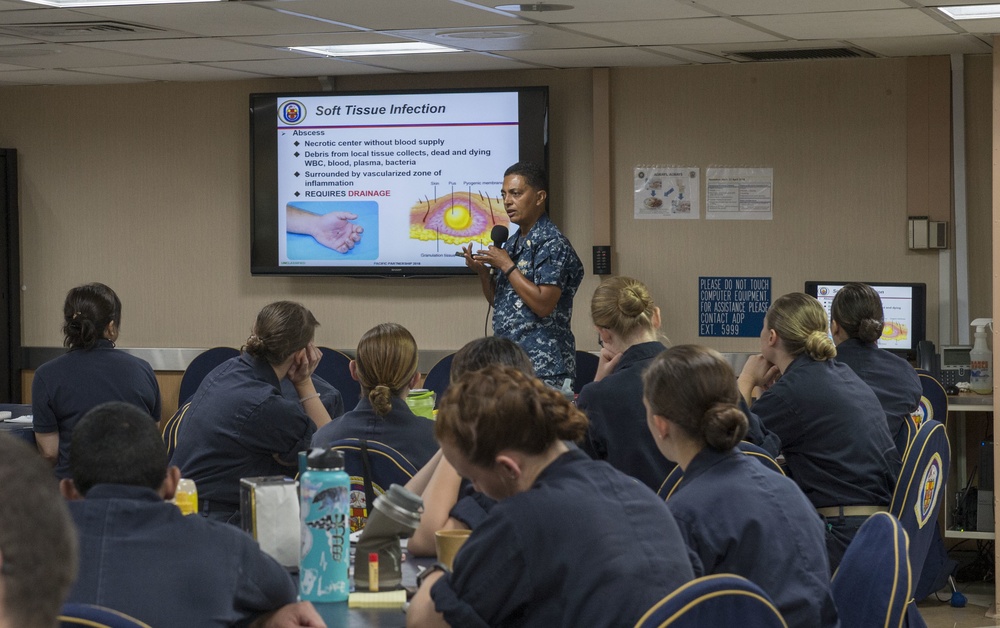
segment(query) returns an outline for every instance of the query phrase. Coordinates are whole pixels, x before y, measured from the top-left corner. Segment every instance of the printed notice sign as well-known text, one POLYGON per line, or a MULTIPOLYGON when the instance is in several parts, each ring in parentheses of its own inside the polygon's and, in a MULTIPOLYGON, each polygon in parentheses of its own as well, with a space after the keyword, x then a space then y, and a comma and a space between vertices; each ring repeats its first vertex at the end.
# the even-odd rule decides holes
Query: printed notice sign
POLYGON ((706 172, 706 219, 741 220, 772 220, 773 168, 708 168, 706 172))
POLYGON ((700 170, 695 167, 650 166, 634 168, 634 219, 698 219, 700 214, 699 194, 700 190, 700 170))
POLYGON ((771 301, 771 277, 699 277, 699 336, 718 337, 758 337, 764 324, 764 318, 771 301))

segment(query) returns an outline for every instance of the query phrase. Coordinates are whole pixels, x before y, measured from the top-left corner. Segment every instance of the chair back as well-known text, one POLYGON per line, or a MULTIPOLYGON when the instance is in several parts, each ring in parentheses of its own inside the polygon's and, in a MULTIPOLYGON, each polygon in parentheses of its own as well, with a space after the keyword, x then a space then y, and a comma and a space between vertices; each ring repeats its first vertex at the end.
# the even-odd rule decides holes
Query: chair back
POLYGON ((340 392, 343 399, 344 407, 347 412, 354 410, 358 403, 361 392, 359 383, 351 377, 349 365, 351 358, 342 352, 325 347, 319 347, 322 357, 314 373, 330 384, 340 392))
POLYGON ((240 355, 240 351, 231 347, 216 347, 207 350, 195 357, 185 370, 181 380, 178 397, 178 408, 191 400, 204 378, 219 365, 232 358, 240 355))
POLYGON ((933 537, 937 530, 937 518, 942 490, 946 490, 948 472, 950 464, 950 448, 945 426, 932 418, 921 425, 904 456, 902 469, 898 478, 889 510, 898 520, 909 536, 909 555, 913 576, 913 585, 917 583, 933 537))
POLYGON ((367 521, 368 512, 378 495, 385 493, 392 484, 405 485, 417 471, 416 467, 400 452, 385 444, 378 441, 354 438, 347 438, 332 442, 330 447, 343 452, 345 460, 345 470, 351 478, 350 499, 351 507, 350 520, 352 532, 362 529, 367 521))
POLYGON ((67 603, 62 608, 58 619, 60 628, 77 628, 81 627, 98 628, 151 628, 148 624, 123 613, 99 606, 75 603, 67 603))
POLYGON ((903 527, 892 514, 881 512, 873 515, 862 525, 848 547, 838 568, 833 577, 831 588, 842 626, 856 628, 898 628, 904 621, 914 579, 911 572, 908 551, 908 537, 903 527))
MULTIPOLYGON (((767 451, 762 448, 747 441, 742 441, 736 446, 740 451, 745 454, 760 462, 769 469, 778 473, 785 475, 784 471, 781 467, 767 451)), ((668 500, 680 483, 683 478, 683 470, 677 465, 667 476, 657 491, 657 495, 663 499, 668 500)))
POLYGON ((445 356, 436 362, 428 372, 423 383, 423 388, 434 391, 436 395, 435 406, 439 403, 450 382, 450 372, 453 359, 454 353, 445 356))
POLYGON ((583 386, 594 381, 599 363, 599 358, 592 353, 584 351, 576 350, 576 369, 574 383, 573 387, 574 393, 579 394, 583 386))
POLYGON ((164 442, 167 448, 167 459, 170 459, 177 445, 179 428, 182 421, 191 404, 190 402, 186 402, 164 423, 161 434, 164 442))
POLYGON ((938 421, 947 427, 948 405, 948 398, 943 386, 928 371, 916 368, 922 388, 922 395, 917 409, 912 415, 918 429, 924 421, 933 419, 938 421))
POLYGON ((787 624, 776 607, 760 587, 743 577, 732 574, 714 574, 695 579, 679 588, 656 604, 639 619, 634 628, 698 628, 708 626, 738 626, 748 628, 787 628, 787 624))

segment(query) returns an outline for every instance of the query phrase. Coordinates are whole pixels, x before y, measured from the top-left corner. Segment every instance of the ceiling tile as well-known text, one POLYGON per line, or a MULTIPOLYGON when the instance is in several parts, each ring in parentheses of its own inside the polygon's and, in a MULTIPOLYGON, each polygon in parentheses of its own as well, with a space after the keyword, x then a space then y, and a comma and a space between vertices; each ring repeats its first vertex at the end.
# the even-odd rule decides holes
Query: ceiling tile
POLYGON ((908 4, 899 0, 695 0, 695 4, 715 10, 723 14, 733 16, 770 15, 780 14, 813 13, 837 11, 859 11, 877 9, 886 9, 907 8, 908 4))
MULTIPOLYGON (((173 32, 215 37, 264 35, 309 32, 338 32, 352 29, 342 26, 270 10, 246 2, 209 2, 179 4, 89 8, 83 10, 89 15, 130 22, 155 25, 173 32)), ((298 6, 297 2, 282 3, 286 7, 298 6)))
POLYGON ((341 61, 324 57, 302 57, 297 59, 291 59, 256 61, 238 61, 211 63, 213 67, 232 70, 258 73, 272 76, 295 77, 339 76, 391 73, 390 70, 341 61))
POLYGON ((668 58, 643 49, 632 47, 612 47, 610 48, 596 48, 561 50, 517 51, 503 53, 507 56, 522 60, 557 68, 602 67, 650 67, 682 64, 683 61, 668 58))
POLYGON ((511 15, 447 0, 366 0, 359 2, 332 2, 328 0, 297 0, 293 2, 276 0, 257 3, 263 7, 288 10, 372 30, 387 30, 511 25, 525 22, 511 15))
MULTIPOLYGON (((31 67, 52 69, 61 68, 71 69, 76 68, 127 66, 142 64, 154 64, 163 63, 167 59, 146 57, 138 58, 132 55, 116 53, 112 51, 89 48, 71 44, 48 44, 56 52, 46 55, 25 57, 18 59, 18 63, 31 67)), ((4 49, 0 48, 0 54, 4 49)))
MULTIPOLYGON (((649 49, 661 52, 693 63, 702 64, 725 63, 729 61, 723 57, 705 53, 696 50, 683 48, 672 46, 650 46, 649 49)), ((760 44, 763 45, 771 45, 769 44, 760 44)))
POLYGON ((975 20, 964 20, 956 22, 957 26, 969 33, 984 34, 993 34, 1000 33, 1000 19, 977 19, 975 20))
POLYGON ((743 18, 748 22, 791 39, 803 40, 816 39, 849 39, 902 36, 951 34, 955 31, 925 14, 921 9, 899 9, 895 10, 876 10, 860 12, 842 12, 750 17, 743 18))
POLYGON ((533 50, 599 47, 608 47, 608 42, 582 34, 542 25, 521 25, 509 27, 498 27, 471 29, 436 29, 391 31, 390 34, 465 49, 483 51, 533 50))
POLYGON ((971 35, 954 34, 922 37, 909 37, 854 39, 849 42, 859 47, 877 54, 890 57, 904 56, 950 55, 954 53, 969 54, 990 53, 992 49, 988 44, 971 35))
POLYGON ((352 31, 341 33, 307 33, 227 38, 231 40, 248 44, 280 48, 285 48, 293 46, 321 46, 378 43, 390 43, 411 40, 369 31, 352 31))
POLYGON ((714 17, 674 20, 613 22, 598 25, 576 24, 565 26, 573 30, 598 35, 627 44, 640 45, 682 45, 708 43, 767 41, 778 41, 777 37, 725 18, 714 17))
POLYGON ((142 56, 156 57, 161 59, 194 62, 291 58, 299 55, 289 50, 271 47, 249 45, 220 38, 188 38, 184 39, 164 39, 120 42, 105 42, 84 44, 88 47, 142 56))
POLYGON ((195 64, 177 63, 171 64, 100 68, 90 68, 90 72, 138 79, 160 81, 211 81, 242 80, 260 77, 262 75, 229 69, 225 69, 195 64))
MULTIPOLYGON (((652 20, 703 17, 711 16, 713 14, 700 9, 692 2, 679 2, 675 0, 628 0, 628 2, 611 2, 607 0, 555 0, 552 4, 562 4, 571 5, 573 9, 561 11, 542 11, 509 12, 528 20, 549 23, 570 23, 619 21, 625 19, 643 19, 652 20)), ((470 0, 476 4, 491 7, 515 2, 504 0, 470 0)))
POLYGON ((97 84, 132 83, 143 82, 139 79, 70 71, 71 70, 55 70, 42 69, 14 72, 0 72, 0 84, 15 85, 74 85, 97 84))
POLYGON ((401 55, 377 56, 361 58, 359 62, 399 71, 427 73, 432 72, 510 70, 523 69, 534 69, 534 66, 511 59, 484 54, 469 52, 461 53, 425 54, 407 56, 401 55))

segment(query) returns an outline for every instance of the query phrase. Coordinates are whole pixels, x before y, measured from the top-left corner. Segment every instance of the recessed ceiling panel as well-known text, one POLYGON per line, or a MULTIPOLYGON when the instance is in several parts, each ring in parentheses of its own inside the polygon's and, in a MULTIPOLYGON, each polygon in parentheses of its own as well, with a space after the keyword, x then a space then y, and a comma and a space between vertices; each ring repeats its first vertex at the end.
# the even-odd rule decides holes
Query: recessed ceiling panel
POLYGON ((954 23, 959 27, 969 33, 984 34, 993 34, 1000 33, 1000 19, 975 19, 973 20, 963 20, 954 23))
POLYGON ((572 30, 599 35, 627 44, 640 45, 681 45, 710 43, 768 41, 778 41, 777 37, 725 18, 716 17, 675 20, 613 22, 599 25, 575 24, 565 26, 572 30))
POLYGON ((746 21, 782 35, 790 39, 806 40, 813 39, 846 39, 926 35, 941 35, 954 33, 955 31, 925 14, 919 9, 900 9, 896 10, 878 10, 859 12, 842 12, 750 17, 744 18, 746 21))

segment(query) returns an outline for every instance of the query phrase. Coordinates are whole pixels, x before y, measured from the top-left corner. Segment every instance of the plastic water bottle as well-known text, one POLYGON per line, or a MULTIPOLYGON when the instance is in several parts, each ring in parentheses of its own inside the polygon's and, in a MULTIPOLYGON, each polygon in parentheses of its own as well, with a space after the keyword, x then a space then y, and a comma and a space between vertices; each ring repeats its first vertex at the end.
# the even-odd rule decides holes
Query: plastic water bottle
POLYGON ((970 324, 976 328, 974 345, 970 353, 971 370, 970 375, 970 387, 974 392, 982 394, 989 394, 993 392, 992 370, 992 353, 988 347, 986 325, 992 325, 992 319, 984 318, 978 318, 970 324))
POLYGON ((196 485, 194 481, 190 479, 183 478, 179 480, 175 493, 174 502, 184 515, 194 514, 198 512, 198 495, 196 485))
POLYGON ((348 600, 350 551, 349 505, 350 478, 344 470, 343 452, 333 450, 313 449, 307 457, 307 471, 300 476, 301 547, 299 581, 300 600, 316 602, 341 602, 348 600))

